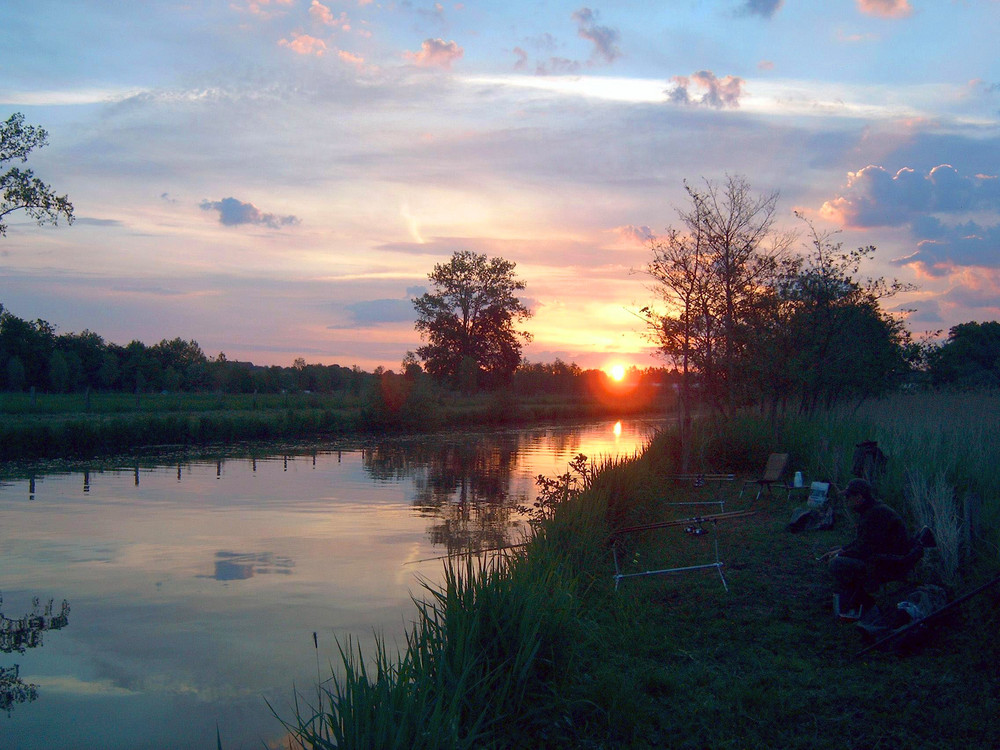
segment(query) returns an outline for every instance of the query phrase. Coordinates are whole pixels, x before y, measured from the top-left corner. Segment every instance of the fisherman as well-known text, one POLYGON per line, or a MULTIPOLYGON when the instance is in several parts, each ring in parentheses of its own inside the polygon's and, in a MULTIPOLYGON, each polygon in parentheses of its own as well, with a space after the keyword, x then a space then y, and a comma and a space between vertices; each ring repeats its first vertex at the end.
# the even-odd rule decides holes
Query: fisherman
POLYGON ((843 492, 849 506, 859 516, 856 538, 848 545, 828 552, 820 559, 829 561, 829 569, 835 580, 834 610, 842 619, 857 620, 876 603, 870 592, 882 582, 893 577, 892 564, 887 560, 908 554, 912 546, 903 520, 894 509, 876 499, 871 484, 863 479, 852 479, 843 492))

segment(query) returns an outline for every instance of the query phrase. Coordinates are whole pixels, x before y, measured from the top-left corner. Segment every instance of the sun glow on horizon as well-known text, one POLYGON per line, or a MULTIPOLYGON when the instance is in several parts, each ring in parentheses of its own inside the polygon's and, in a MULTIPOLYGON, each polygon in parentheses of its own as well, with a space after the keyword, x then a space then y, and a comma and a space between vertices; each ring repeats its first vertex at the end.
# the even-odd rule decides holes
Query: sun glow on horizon
POLYGON ((626 372, 625 366, 620 364, 613 364, 608 370, 608 375, 615 381, 620 382, 624 379, 626 372))

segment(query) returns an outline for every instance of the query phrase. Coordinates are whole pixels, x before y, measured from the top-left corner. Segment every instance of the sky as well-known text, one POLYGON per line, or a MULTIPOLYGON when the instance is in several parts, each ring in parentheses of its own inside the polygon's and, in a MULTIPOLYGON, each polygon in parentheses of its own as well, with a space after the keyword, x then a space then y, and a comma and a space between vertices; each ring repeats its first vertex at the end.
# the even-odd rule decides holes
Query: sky
POLYGON ((0 242, 0 303, 18 318, 47 320, 60 333, 94 331, 113 343, 196 340, 208 356, 288 366, 299 356, 311 363, 393 369, 420 344, 411 299, 430 289, 427 275, 459 249, 513 260, 532 318, 523 326, 534 335, 523 354, 531 362, 574 361, 582 367, 663 364, 635 312, 653 301, 649 240, 678 225, 686 181, 696 186, 742 175, 758 193, 780 192, 777 226, 803 235, 795 247, 806 250, 804 217, 848 248, 875 245, 878 251, 862 273, 916 286, 888 302, 918 338, 963 322, 1000 318, 1000 0, 662 0, 658 2, 379 2, 375 0, 250 0, 123 3, 111 0, 5 0, 0 8, 0 119, 17 112, 49 132, 49 145, 31 154, 27 166, 75 205, 75 223, 39 227, 20 212, 0 242))

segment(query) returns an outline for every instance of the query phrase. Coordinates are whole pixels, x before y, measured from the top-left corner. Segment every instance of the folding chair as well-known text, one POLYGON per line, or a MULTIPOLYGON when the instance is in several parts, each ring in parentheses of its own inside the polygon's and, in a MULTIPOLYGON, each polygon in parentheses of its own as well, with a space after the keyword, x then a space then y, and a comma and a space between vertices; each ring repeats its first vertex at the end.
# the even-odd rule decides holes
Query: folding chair
POLYGON ((782 478, 787 467, 789 457, 788 453, 771 453, 762 475, 755 479, 745 481, 740 493, 741 500, 747 486, 756 484, 758 488, 754 501, 758 500, 766 489, 768 495, 772 495, 772 485, 788 491, 792 488, 785 484, 782 478))

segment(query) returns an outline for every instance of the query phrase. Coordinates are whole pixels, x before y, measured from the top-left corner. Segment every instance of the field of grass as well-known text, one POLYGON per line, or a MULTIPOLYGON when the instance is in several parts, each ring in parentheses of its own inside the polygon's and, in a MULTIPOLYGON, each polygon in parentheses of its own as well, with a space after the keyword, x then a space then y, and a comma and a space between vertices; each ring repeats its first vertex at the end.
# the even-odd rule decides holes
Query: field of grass
MULTIPOLYGON (((442 590, 428 590, 404 652, 367 660, 349 647, 338 675, 322 695, 321 712, 303 704, 288 726, 302 747, 543 748, 939 748, 1000 746, 996 709, 1000 698, 1000 588, 988 589, 915 639, 857 657, 865 643, 858 628, 835 619, 831 610, 831 579, 817 555, 852 538, 854 521, 842 510, 830 531, 791 534, 785 527, 796 501, 783 496, 738 499, 738 482, 708 490, 670 479, 676 468, 676 435, 657 437, 641 458, 599 466, 539 530, 531 545, 487 563, 454 562, 442 590), (715 568, 616 581, 610 539, 617 528, 698 514, 696 509, 668 504, 712 498, 728 492, 727 510, 753 509, 753 515, 700 525, 709 533, 689 534, 683 525, 628 535, 619 558, 628 571, 714 562, 716 537, 728 591, 715 568)), ((855 443, 877 439, 890 459, 879 492, 914 525, 929 494, 930 520, 941 536, 948 523, 957 527, 958 562, 952 571, 939 553, 930 551, 918 570, 919 578, 944 585, 953 597, 998 574, 996 488, 998 401, 996 394, 899 396, 856 411, 774 423, 750 417, 725 427, 705 420, 697 429, 696 471, 733 471, 752 477, 771 451, 791 452, 790 471, 842 483, 848 478, 855 443)), ((893 591, 885 591, 881 603, 891 608, 893 591)))

